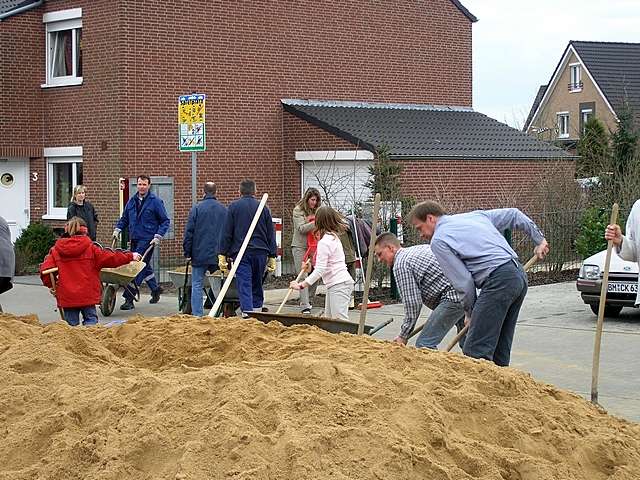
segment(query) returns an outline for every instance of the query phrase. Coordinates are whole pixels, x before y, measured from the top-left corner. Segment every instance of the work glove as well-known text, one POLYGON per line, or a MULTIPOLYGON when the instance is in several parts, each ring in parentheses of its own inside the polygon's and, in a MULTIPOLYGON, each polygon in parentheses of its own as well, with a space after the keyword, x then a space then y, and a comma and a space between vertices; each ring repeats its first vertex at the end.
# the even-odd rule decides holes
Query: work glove
POLYGON ((121 232, 122 231, 118 228, 115 228, 113 232, 112 237, 117 239, 119 236, 121 232))
POLYGON ((229 273, 227 259, 225 255, 218 255, 218 265, 221 272, 225 275, 229 273))
POLYGON ((156 246, 158 246, 159 245, 162 238, 163 237, 159 235, 157 233, 151 241, 150 244, 156 246))
POLYGON ((271 273, 275 271, 276 269, 276 258, 272 257, 269 257, 267 263, 266 270, 271 273))

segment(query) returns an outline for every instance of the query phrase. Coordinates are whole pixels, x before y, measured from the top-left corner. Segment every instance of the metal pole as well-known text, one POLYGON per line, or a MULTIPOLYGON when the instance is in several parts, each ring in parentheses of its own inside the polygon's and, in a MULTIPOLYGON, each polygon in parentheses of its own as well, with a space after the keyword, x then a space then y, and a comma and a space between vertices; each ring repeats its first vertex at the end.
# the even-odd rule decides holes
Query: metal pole
POLYGON ((192 205, 195 205, 197 202, 197 188, 196 184, 197 180, 197 152, 193 151, 191 153, 191 175, 192 201, 192 205))

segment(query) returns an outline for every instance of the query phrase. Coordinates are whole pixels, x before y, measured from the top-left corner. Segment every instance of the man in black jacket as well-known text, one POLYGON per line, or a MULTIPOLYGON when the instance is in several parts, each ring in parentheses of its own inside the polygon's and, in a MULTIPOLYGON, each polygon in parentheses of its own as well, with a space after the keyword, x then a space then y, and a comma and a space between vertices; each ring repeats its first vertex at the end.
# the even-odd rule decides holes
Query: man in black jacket
MULTIPOLYGON (((274 271, 276 267, 276 260, 277 248, 274 227, 269 209, 265 206, 238 267, 236 271, 236 283, 242 311, 243 318, 250 317, 249 312, 262 308, 264 296, 262 286, 262 281, 266 265, 268 271, 274 271)), ((255 198, 256 186, 254 180, 246 179, 240 183, 240 192, 241 198, 231 203, 228 208, 227 219, 220 241, 218 264, 224 273, 227 269, 227 257, 235 259, 240 249, 260 202, 255 198)))
POLYGON ((207 270, 217 267, 217 256, 219 248, 219 239, 226 219, 227 209, 215 198, 216 186, 213 182, 207 182, 204 187, 204 198, 191 209, 184 235, 183 248, 185 257, 191 259, 192 286, 191 293, 191 311, 194 316, 203 316, 203 280, 207 270))

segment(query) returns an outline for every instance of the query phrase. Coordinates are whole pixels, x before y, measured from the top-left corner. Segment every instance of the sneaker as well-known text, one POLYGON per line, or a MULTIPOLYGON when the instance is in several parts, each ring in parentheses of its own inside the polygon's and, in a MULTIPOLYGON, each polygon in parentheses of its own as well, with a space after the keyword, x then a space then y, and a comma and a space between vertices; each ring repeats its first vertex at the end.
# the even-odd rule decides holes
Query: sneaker
POLYGON ((262 307, 261 310, 261 312, 269 312, 269 309, 266 307, 262 307))
POLYGON ((154 304, 158 303, 161 295, 162 291, 161 289, 157 289, 151 293, 151 298, 149 302, 149 303, 154 304))
POLYGON ((304 314, 311 314, 311 308, 306 308, 302 309, 301 313, 304 314))
POLYGON ((246 313, 243 312, 242 315, 242 319, 247 319, 251 317, 246 313))
POLYGON ((131 310, 135 308, 135 307, 132 301, 126 301, 120 306, 120 310, 131 310))

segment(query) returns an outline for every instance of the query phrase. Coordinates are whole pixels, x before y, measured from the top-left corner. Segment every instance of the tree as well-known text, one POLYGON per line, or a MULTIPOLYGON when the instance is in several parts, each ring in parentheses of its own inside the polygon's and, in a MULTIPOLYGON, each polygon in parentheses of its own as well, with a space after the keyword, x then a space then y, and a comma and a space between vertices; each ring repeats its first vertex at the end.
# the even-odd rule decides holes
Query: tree
POLYGON ((618 114, 619 123, 618 128, 611 136, 612 162, 613 172, 614 176, 624 176, 628 175, 634 161, 636 161, 636 152, 638 145, 639 135, 634 123, 633 111, 626 100, 618 114))
POLYGON ((388 227, 388 222, 392 217, 400 214, 402 194, 400 177, 402 172, 402 163, 392 160, 390 154, 390 148, 386 145, 382 145, 376 149, 375 160, 369 168, 370 178, 364 185, 371 190, 372 198, 377 193, 381 194, 382 203, 381 208, 382 227, 388 227))
POLYGON ((609 136, 603 123, 593 115, 584 126, 584 131, 577 145, 577 152, 580 157, 577 162, 576 167, 576 173, 579 178, 599 176, 602 172, 607 171, 610 160, 609 136))

